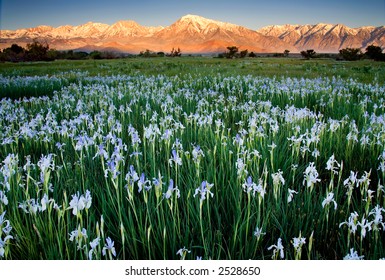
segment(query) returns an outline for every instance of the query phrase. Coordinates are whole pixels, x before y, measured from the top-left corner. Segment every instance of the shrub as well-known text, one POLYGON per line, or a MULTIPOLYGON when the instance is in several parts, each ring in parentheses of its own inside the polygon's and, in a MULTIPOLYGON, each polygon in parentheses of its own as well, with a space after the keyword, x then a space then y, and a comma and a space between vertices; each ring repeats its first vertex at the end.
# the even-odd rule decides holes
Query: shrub
POLYGON ((346 49, 341 49, 339 52, 343 59, 349 61, 354 61, 359 60, 361 59, 363 55, 360 48, 344 48, 346 49))
POLYGON ((306 59, 315 58, 316 56, 316 52, 312 49, 308 49, 310 50, 303 51, 302 50, 300 54, 306 59))

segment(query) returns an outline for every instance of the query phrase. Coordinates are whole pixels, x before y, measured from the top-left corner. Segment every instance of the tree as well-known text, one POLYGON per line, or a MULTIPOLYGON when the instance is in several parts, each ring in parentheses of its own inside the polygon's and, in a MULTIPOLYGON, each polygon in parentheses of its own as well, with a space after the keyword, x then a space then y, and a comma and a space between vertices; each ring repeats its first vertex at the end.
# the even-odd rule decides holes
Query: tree
POLYGON ((25 49, 22 47, 16 44, 12 44, 10 48, 9 49, 16 54, 19 54, 25 52, 25 49))
POLYGON ((284 57, 288 57, 290 52, 291 51, 286 49, 284 52, 284 57))
POLYGON ((245 58, 247 56, 248 52, 247 48, 246 50, 241 51, 240 54, 240 58, 245 58))
POLYGON ((147 58, 155 56, 155 53, 152 51, 148 49, 144 50, 146 51, 141 51, 139 54, 139 56, 147 58))
POLYGON ((12 44, 11 47, 4 49, 1 55, 1 61, 7 61, 16 62, 23 61, 25 60, 25 56, 26 50, 22 47, 16 44, 12 44))
POLYGON ((234 46, 228 46, 227 49, 229 50, 226 54, 225 56, 230 59, 235 57, 238 52, 238 47, 234 46))
POLYGON ((60 53, 56 50, 55 49, 51 49, 49 50, 48 51, 46 56, 46 60, 49 61, 53 61, 59 58, 60 57, 60 53))
POLYGON ((284 53, 275 53, 274 52, 273 57, 284 57, 284 53))
POLYGON ((174 49, 174 47, 169 55, 171 57, 180 57, 182 53, 181 52, 180 48, 178 46, 178 49, 174 49))
POLYGON ((26 56, 27 60, 32 61, 40 61, 47 60, 47 53, 49 49, 49 45, 47 43, 43 44, 35 40, 31 43, 27 44, 27 54, 26 56))
POLYGON ((375 61, 384 60, 382 51, 381 47, 372 45, 371 45, 366 48, 366 50, 365 55, 369 58, 375 60, 375 61))
POLYGON ((344 60, 350 61, 354 61, 359 60, 361 59, 363 55, 360 48, 344 48, 346 49, 341 49, 339 52, 341 56, 342 56, 344 60))
POLYGON ((91 59, 93 59, 97 60, 102 59, 102 53, 99 51, 95 50, 91 52, 89 56, 90 56, 91 59))
POLYGON ((316 52, 312 49, 308 49, 310 50, 302 51, 301 50, 301 55, 306 59, 315 58, 316 56, 316 52))
POLYGON ((256 54, 254 52, 250 52, 249 55, 249 57, 256 57, 256 54))

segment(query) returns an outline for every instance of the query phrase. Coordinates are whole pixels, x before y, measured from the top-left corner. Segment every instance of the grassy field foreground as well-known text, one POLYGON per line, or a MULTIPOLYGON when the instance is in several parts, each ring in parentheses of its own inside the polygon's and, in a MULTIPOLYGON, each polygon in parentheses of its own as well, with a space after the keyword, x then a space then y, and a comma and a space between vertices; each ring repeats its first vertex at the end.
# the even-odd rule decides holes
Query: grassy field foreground
POLYGON ((384 191, 385 169, 385 90, 382 77, 384 65, 366 61, 350 63, 327 60, 309 61, 286 59, 225 60, 202 58, 183 58, 179 59, 131 59, 112 61, 85 61, 0 65, 1 98, 0 106, 0 258, 5 259, 336 259, 379 259, 385 257, 384 191))

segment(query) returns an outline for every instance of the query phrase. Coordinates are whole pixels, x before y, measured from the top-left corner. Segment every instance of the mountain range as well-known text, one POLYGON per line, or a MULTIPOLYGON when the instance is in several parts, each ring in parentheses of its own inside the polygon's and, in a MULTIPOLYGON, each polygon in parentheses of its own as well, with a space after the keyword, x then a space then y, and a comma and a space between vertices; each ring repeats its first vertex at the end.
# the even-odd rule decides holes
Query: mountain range
POLYGON ((142 26, 134 21, 119 21, 111 25, 100 23, 89 22, 78 26, 64 25, 57 28, 43 25, 32 28, 27 28, 15 30, 0 30, 0 49, 6 48, 15 43, 24 46, 28 43, 36 40, 48 43, 50 47, 59 50, 74 50, 91 51, 96 50, 135 53, 146 50, 169 52, 173 48, 180 48, 183 53, 215 53, 224 52, 228 46, 237 46, 241 50, 245 49, 259 53, 275 53, 282 52, 286 49, 293 53, 308 49, 313 49, 317 52, 335 53, 344 48, 360 48, 364 49, 369 45, 373 44, 385 48, 385 26, 374 27, 370 26, 351 28, 341 24, 327 24, 321 23, 313 25, 272 25, 257 30, 253 30, 237 25, 214 20, 195 15, 187 15, 182 17, 174 23, 166 27, 159 26, 153 27, 142 26))

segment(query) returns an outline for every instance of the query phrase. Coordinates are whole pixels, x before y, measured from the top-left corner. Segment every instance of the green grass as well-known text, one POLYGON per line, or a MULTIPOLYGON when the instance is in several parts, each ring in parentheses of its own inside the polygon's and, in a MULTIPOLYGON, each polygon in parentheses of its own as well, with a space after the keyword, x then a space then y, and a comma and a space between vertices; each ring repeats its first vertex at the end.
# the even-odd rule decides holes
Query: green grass
POLYGON ((110 61, 61 61, 32 64, 0 64, 2 95, 12 98, 0 100, 0 215, 4 215, 0 230, 4 259, 118 259, 216 259, 280 259, 280 252, 271 247, 281 240, 285 259, 343 259, 352 249, 367 259, 385 258, 385 230, 380 218, 385 213, 384 176, 385 153, 384 88, 379 78, 384 66, 366 61, 348 63, 325 60, 270 59, 228 60, 205 58, 157 59, 126 59, 110 61), (305 243, 295 251, 295 238, 305 238, 305 243), (113 239, 115 252, 106 246, 107 237, 113 239), (78 212, 74 214, 72 207, 77 199, 81 201, 78 212), (353 213, 358 213, 350 226, 345 223, 353 213), (184 247, 190 251, 177 255, 178 250, 184 247), (205 193, 204 180, 212 187, 205 193), (334 171, 326 168, 334 163, 334 171), (35 98, 21 100, 23 96, 35 98))
POLYGON ((354 62, 337 61, 330 59, 320 59, 306 60, 294 58, 273 58, 223 59, 204 57, 183 57, 179 58, 131 58, 111 60, 86 60, 76 61, 60 60, 52 62, 4 63, 0 64, 0 75, 11 76, 55 75, 65 72, 76 70, 83 72, 86 71, 92 76, 96 75, 133 74, 153 75, 162 74, 170 76, 182 74, 201 74, 206 75, 220 73, 224 75, 241 75, 266 76, 271 77, 276 76, 316 78, 320 75, 328 77, 337 76, 344 78, 354 78, 361 82, 370 82, 374 79, 381 79, 381 74, 385 69, 384 63, 365 60, 354 62))
POLYGON ((136 75, 140 74, 145 76, 160 75, 173 76, 177 75, 185 77, 192 75, 210 76, 220 74, 224 76, 245 75, 272 77, 311 78, 326 77, 339 77, 345 79, 351 78, 363 83, 375 83, 384 84, 381 74, 385 72, 385 67, 384 63, 365 60, 354 62, 344 62, 327 59, 306 60, 291 58, 265 58, 243 59, 224 59, 200 57, 183 57, 181 58, 131 58, 111 60, 88 60, 74 61, 60 60, 52 62, 0 63, 0 75, 7 77, 32 76, 43 77, 28 85, 17 85, 12 83, 8 86, 3 86, 0 97, 8 97, 15 99, 24 97, 51 96, 54 92, 72 83, 84 82, 83 76, 136 75), (48 82, 43 81, 55 75, 56 80, 48 82))

